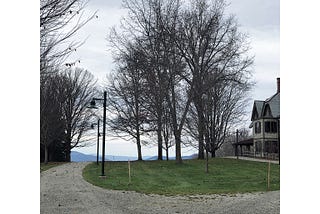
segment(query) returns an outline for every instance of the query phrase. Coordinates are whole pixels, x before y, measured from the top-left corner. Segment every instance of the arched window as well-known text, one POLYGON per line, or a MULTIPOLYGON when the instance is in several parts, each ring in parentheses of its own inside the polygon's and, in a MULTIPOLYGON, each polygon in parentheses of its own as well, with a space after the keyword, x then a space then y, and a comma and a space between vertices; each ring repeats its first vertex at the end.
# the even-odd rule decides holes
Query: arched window
POLYGON ((262 122, 259 121, 255 122, 255 127, 254 125, 255 129, 255 132, 256 134, 261 133, 261 123, 262 122))

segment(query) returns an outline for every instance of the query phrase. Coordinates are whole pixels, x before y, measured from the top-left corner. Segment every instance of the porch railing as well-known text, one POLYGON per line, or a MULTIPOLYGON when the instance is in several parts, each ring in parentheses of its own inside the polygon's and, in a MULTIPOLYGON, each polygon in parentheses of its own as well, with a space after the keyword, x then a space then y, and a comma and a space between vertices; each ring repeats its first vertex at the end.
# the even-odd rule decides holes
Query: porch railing
POLYGON ((240 156, 256 158, 258 158, 270 160, 279 160, 279 154, 277 153, 266 153, 268 152, 262 153, 257 153, 257 152, 255 153, 251 151, 243 151, 241 156, 241 154, 238 155, 240 156))

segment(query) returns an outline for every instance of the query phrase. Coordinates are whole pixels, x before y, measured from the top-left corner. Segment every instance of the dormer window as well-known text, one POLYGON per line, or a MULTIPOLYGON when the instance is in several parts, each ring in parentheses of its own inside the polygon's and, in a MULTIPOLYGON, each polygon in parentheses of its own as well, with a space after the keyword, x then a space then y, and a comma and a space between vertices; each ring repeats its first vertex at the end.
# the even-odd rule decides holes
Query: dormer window
POLYGON ((265 107, 263 114, 265 116, 273 116, 271 114, 271 110, 269 105, 267 104, 265 107))
POLYGON ((255 133, 258 134, 256 133, 261 133, 261 122, 257 121, 259 122, 255 122, 255 133))

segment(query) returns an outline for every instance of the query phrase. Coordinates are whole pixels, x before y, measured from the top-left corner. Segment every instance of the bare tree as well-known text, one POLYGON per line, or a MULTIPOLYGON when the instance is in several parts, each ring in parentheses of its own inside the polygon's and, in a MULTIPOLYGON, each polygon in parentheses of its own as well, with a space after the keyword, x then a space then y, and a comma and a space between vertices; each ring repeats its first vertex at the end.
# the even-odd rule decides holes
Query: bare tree
POLYGON ((128 40, 137 42, 135 48, 144 53, 144 61, 147 62, 144 70, 143 77, 146 81, 145 90, 148 94, 146 100, 148 103, 148 108, 157 134, 158 142, 158 159, 162 161, 163 137, 163 110, 164 104, 169 87, 168 88, 167 67, 169 50, 172 45, 165 29, 165 25, 175 24, 173 22, 180 4, 179 1, 169 0, 165 1, 155 0, 141 0, 137 1, 131 0, 125 0, 123 5, 129 12, 127 17, 122 20, 122 34, 118 34, 115 29, 111 35, 111 41, 114 47, 121 52, 125 51, 128 40))
POLYGON ((179 23, 179 29, 175 42, 177 47, 188 66, 190 73, 185 76, 185 80, 190 84, 193 102, 197 112, 199 152, 198 157, 204 159, 204 136, 206 132, 205 121, 205 107, 204 96, 216 83, 223 82, 226 84, 225 80, 236 81, 240 81, 238 77, 242 75, 244 80, 248 79, 249 69, 254 59, 247 56, 249 47, 246 41, 246 36, 238 32, 238 26, 233 16, 225 18, 224 13, 225 4, 223 0, 212 1, 204 0, 194 0, 181 14, 182 17, 179 23), (214 82, 205 81, 214 77, 214 82))
MULTIPOLYGON (((181 137, 183 129, 186 119, 188 111, 192 101, 190 93, 192 91, 188 88, 186 83, 183 80, 182 82, 180 77, 184 71, 184 67, 182 62, 177 62, 177 56, 172 56, 173 62, 169 67, 167 71, 169 84, 169 93, 166 94, 166 100, 168 104, 171 120, 175 141, 176 161, 178 164, 182 163, 181 149, 181 145, 182 141, 181 137)), ((178 57, 178 59, 182 59, 178 57)))
MULTIPOLYGON (((96 16, 96 12, 88 17, 84 17, 84 9, 87 3, 87 0, 41 0, 40 3, 40 73, 44 75, 51 71, 53 71, 52 66, 60 65, 64 60, 82 44, 82 42, 69 41, 70 39, 79 29, 96 16)), ((65 64, 68 66, 75 65, 75 62, 65 64)))
POLYGON ((145 53, 145 61, 149 62, 147 69, 144 69, 144 77, 147 83, 145 88, 148 92, 149 96, 148 95, 149 110, 154 120, 154 124, 157 133, 158 143, 158 160, 162 160, 162 154, 163 140, 162 133, 163 125, 162 121, 163 113, 163 104, 165 96, 165 92, 166 88, 164 78, 163 70, 161 64, 162 63, 161 58, 162 50, 160 38, 162 30, 160 20, 163 14, 162 13, 163 6, 161 1, 157 0, 147 1, 144 0, 140 1, 125 0, 123 6, 129 10, 128 20, 125 22, 127 26, 123 27, 128 31, 132 31, 135 37, 138 42, 139 46, 138 48, 145 53), (135 33, 131 30, 135 28, 135 33))
MULTIPOLYGON (((225 17, 224 10, 226 5, 223 0, 210 1, 206 0, 194 0, 190 1, 168 0, 164 1, 156 0, 124 0, 124 6, 129 12, 127 17, 122 20, 122 34, 117 33, 115 29, 111 35, 111 41, 114 47, 121 53, 126 53, 129 44, 134 43, 134 49, 142 54, 143 67, 141 76, 145 81, 144 88, 146 107, 149 112, 149 117, 156 128, 158 139, 158 159, 162 159, 162 143, 165 136, 164 127, 164 105, 169 111, 171 128, 175 140, 176 156, 177 163, 181 163, 181 137, 189 111, 194 111, 196 124, 191 126, 197 128, 196 133, 198 142, 199 158, 204 158, 205 149, 209 152, 211 148, 218 148, 220 140, 211 140, 215 137, 221 139, 214 131, 212 127, 218 126, 210 123, 220 124, 223 118, 223 124, 231 122, 228 118, 233 118, 237 111, 229 111, 231 115, 226 114, 226 109, 233 109, 242 102, 241 98, 233 105, 226 101, 228 97, 234 97, 239 92, 246 92, 250 87, 250 67, 254 59, 248 56, 249 47, 245 35, 239 32, 237 22, 233 16, 225 17), (222 91, 217 96, 218 88, 222 91), (212 103, 214 97, 216 103, 212 103)), ((223 129, 219 129, 219 133, 223 133, 223 129)))
POLYGON ((127 54, 122 54, 118 58, 118 72, 109 79, 111 79, 111 83, 109 87, 109 99, 108 97, 109 105, 108 110, 112 115, 108 123, 112 131, 118 134, 118 136, 128 135, 134 138, 137 146, 138 156, 138 160, 142 160, 141 143, 141 135, 148 129, 145 123, 148 117, 148 114, 144 105, 143 97, 144 81, 142 77, 143 63, 140 59, 140 53, 135 51, 134 49, 129 49, 127 54))
POLYGON ((70 152, 72 148, 86 145, 86 141, 90 139, 86 135, 87 131, 89 131, 93 114, 87 107, 92 98, 96 93, 94 77, 88 72, 78 68, 73 69, 69 68, 61 72, 56 71, 48 75, 41 81, 40 100, 40 134, 41 144, 44 150, 44 160, 46 164, 49 159, 49 149, 59 145, 60 151, 55 151, 62 154, 50 154, 53 156, 64 156, 64 161, 70 161, 70 152))
POLYGON ((58 84, 57 77, 56 75, 50 75, 46 80, 41 82, 40 99, 40 144, 44 150, 44 163, 47 164, 49 160, 49 150, 53 145, 55 143, 63 140, 64 134, 63 129, 64 131, 64 124, 61 118, 62 114, 59 100, 59 96, 57 84, 58 84))
MULTIPOLYGON (((43 145, 49 142, 59 142, 59 144, 64 144, 66 151, 67 161, 70 161, 70 150, 75 146, 79 146, 80 139, 83 139, 83 133, 86 132, 88 122, 84 122, 91 116, 84 110, 82 100, 87 96, 78 91, 85 90, 92 90, 90 89, 84 89, 86 84, 82 82, 84 85, 81 90, 73 81, 85 81, 80 78, 88 78, 87 74, 81 75, 86 72, 75 71, 72 75, 71 71, 60 72, 62 63, 66 60, 68 56, 83 44, 84 42, 72 41, 72 38, 78 31, 82 27, 96 16, 96 12, 88 16, 84 16, 84 9, 87 4, 87 0, 40 0, 40 74, 41 96, 41 141, 43 145), (58 122, 59 126, 52 126, 58 122), (54 85, 51 84, 54 78, 54 85), (53 138, 53 135, 58 137, 53 138)), ((64 64, 68 67, 74 66, 81 61, 77 61, 64 64)), ((45 149, 49 146, 44 146, 45 154, 49 152, 45 149)))
POLYGON ((97 92, 95 86, 96 82, 92 74, 80 68, 73 69, 69 68, 59 74, 60 75, 59 90, 60 99, 64 124, 65 139, 66 159, 68 161, 70 161, 70 153, 72 148, 77 147, 83 146, 87 139, 84 138, 86 132, 90 130, 91 123, 91 119, 94 117, 94 113, 88 108, 90 102, 97 92))
POLYGON ((246 128, 244 128, 236 129, 236 127, 232 127, 235 128, 227 134, 224 144, 218 149, 216 153, 217 157, 220 157, 231 156, 235 155, 235 149, 233 144, 238 140, 239 141, 249 139, 250 135, 250 130, 246 128), (237 131, 235 130, 238 130, 238 138, 236 135, 237 131))
POLYGON ((166 151, 166 159, 168 162, 169 158, 169 149, 174 146, 173 130, 172 125, 171 119, 170 112, 167 105, 165 105, 163 111, 164 112, 163 117, 163 126, 162 133, 164 141, 163 149, 166 151))
POLYGON ((216 85, 214 94, 208 106, 206 116, 206 129, 208 134, 207 139, 208 144, 209 142, 209 150, 211 153, 212 157, 215 157, 215 153, 223 144, 228 134, 235 125, 242 121, 244 115, 245 115, 248 102, 247 96, 247 92, 250 90, 251 84, 247 83, 242 85, 234 83, 232 84, 225 84, 222 88, 218 89, 220 85, 216 85))

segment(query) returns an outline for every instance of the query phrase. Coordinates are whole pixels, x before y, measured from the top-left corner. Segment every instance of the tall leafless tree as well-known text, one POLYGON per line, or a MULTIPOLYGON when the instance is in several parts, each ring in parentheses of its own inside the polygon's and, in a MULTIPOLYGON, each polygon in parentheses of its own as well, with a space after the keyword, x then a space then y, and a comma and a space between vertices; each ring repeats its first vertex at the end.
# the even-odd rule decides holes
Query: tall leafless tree
POLYGON ((142 160, 141 139, 141 135, 148 130, 145 123, 148 117, 148 114, 144 105, 144 81, 142 77, 142 72, 144 65, 143 61, 140 61, 141 59, 140 53, 133 49, 128 49, 126 54, 122 53, 118 58, 118 70, 114 75, 110 77, 111 81, 109 88, 108 107, 111 117, 108 122, 108 124, 112 130, 120 136, 124 136, 128 135, 134 138, 137 146, 138 156, 138 160, 142 160))
POLYGON ((80 68, 70 68, 60 73, 59 92, 62 111, 62 117, 64 122, 65 138, 66 160, 70 162, 70 153, 72 148, 77 147, 83 146, 83 144, 86 140, 84 134, 90 129, 92 120, 91 120, 94 116, 94 112, 88 108, 90 102, 97 92, 96 87, 96 82, 92 74, 87 71, 80 68))
POLYGON ((245 35, 238 31, 238 24, 233 16, 225 17, 224 12, 226 5, 223 0, 210 1, 206 0, 193 0, 189 1, 169 0, 162 1, 158 0, 124 0, 124 6, 129 12, 122 22, 122 33, 118 33, 115 29, 111 35, 111 42, 118 52, 126 52, 129 43, 135 43, 134 49, 140 52, 143 57, 144 66, 141 77, 145 80, 144 88, 145 98, 149 112, 153 119, 148 121, 155 121, 158 139, 158 159, 162 158, 162 145, 164 134, 164 114, 163 107, 166 106, 170 114, 170 121, 176 149, 176 162, 181 163, 181 152, 182 134, 189 111, 194 111, 196 123, 191 126, 197 128, 196 133, 198 142, 199 158, 204 158, 205 146, 208 153, 211 148, 218 148, 214 136, 218 139, 214 127, 211 123, 219 124, 225 118, 233 118, 236 113, 233 109, 242 102, 242 98, 232 105, 228 100, 228 96, 233 98, 240 92, 247 92, 250 88, 250 67, 253 61, 248 55, 249 46, 245 35), (226 116, 226 109, 230 110, 232 116, 226 116), (216 93, 221 89, 222 93, 216 93), (225 109, 221 108, 224 104, 225 109))
POLYGON ((49 151, 50 147, 52 148, 54 143, 64 141, 64 124, 61 115, 62 115, 58 89, 57 84, 58 86, 58 80, 57 75, 50 75, 46 80, 41 82, 40 99, 40 144, 44 151, 44 163, 48 163, 49 159, 49 151))
POLYGON ((148 91, 148 108, 153 118, 155 128, 158 140, 158 159, 162 161, 163 135, 163 109, 166 96, 168 92, 168 84, 166 70, 166 64, 168 61, 166 56, 171 45, 168 42, 168 37, 164 25, 169 25, 172 20, 172 18, 176 12, 180 1, 167 0, 169 1, 152 0, 150 1, 145 0, 137 1, 129 0, 125 0, 123 5, 129 12, 127 17, 123 19, 121 27, 123 33, 118 35, 115 30, 111 35, 113 45, 119 50, 123 50, 125 46, 124 44, 129 44, 125 41, 131 40, 135 41, 137 45, 136 48, 140 51, 144 53, 144 61, 148 63, 145 68, 143 77, 146 81, 145 90, 148 91))
POLYGON ((176 36, 176 44, 179 49, 181 54, 188 66, 190 72, 185 79, 192 87, 191 88, 193 102, 197 112, 199 153, 198 158, 204 159, 204 136, 206 132, 205 105, 204 96, 214 85, 220 82, 227 84, 226 80, 237 82, 241 80, 243 84, 249 78, 250 72, 250 67, 254 59, 248 56, 249 47, 246 40, 246 36, 238 31, 238 24, 233 16, 227 17, 224 16, 225 2, 222 0, 213 1, 203 0, 194 0, 181 14, 182 18, 179 21, 179 30, 176 36), (214 82, 208 82, 207 79, 214 79, 214 82), (244 76, 240 80, 239 76, 244 76))
POLYGON ((246 113, 246 108, 248 103, 247 94, 250 88, 251 84, 247 83, 247 84, 240 85, 235 83, 231 84, 226 84, 219 89, 219 86, 214 88, 215 89, 214 94, 211 99, 207 104, 206 115, 206 128, 208 147, 211 153, 212 157, 215 157, 215 153, 224 143, 226 138, 235 126, 237 124, 243 120, 243 117, 246 113))
MULTIPOLYGON (((67 161, 70 161, 70 150, 75 146, 79 146, 80 139, 82 138, 87 126, 84 121, 88 119, 88 115, 83 108, 83 104, 81 100, 85 99, 85 95, 78 91, 90 89, 84 89, 86 84, 83 82, 82 90, 72 81, 83 81, 88 75, 83 71, 67 71, 61 72, 62 68, 62 63, 64 63, 68 56, 83 44, 84 42, 72 41, 72 38, 78 31, 82 27, 96 16, 96 12, 88 16, 85 15, 84 10, 87 4, 87 0, 40 0, 40 70, 41 104, 40 108, 41 126, 41 142, 47 144, 50 142, 56 142, 65 143, 66 149, 67 161), (54 140, 53 135, 59 136, 59 140, 54 140), (60 126, 52 126, 59 121, 60 126)), ((75 67, 76 61, 64 64, 70 68, 75 67)), ((43 150, 48 153, 46 149, 43 150)))

